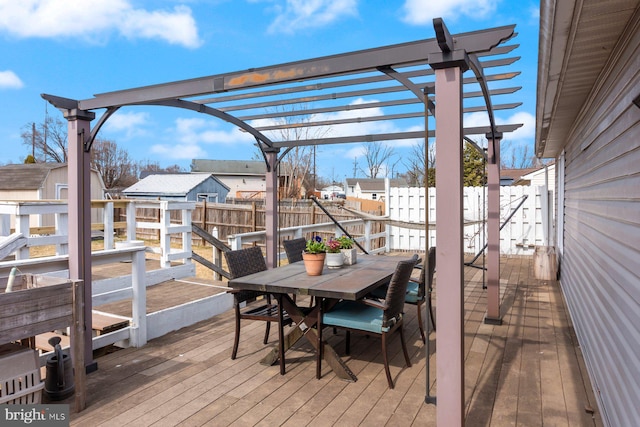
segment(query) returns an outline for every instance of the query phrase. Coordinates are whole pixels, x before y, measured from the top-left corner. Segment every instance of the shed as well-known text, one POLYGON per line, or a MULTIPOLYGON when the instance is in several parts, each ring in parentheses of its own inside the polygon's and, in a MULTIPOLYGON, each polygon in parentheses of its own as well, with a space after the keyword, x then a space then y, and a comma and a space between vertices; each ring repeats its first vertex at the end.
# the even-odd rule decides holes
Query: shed
POLYGON ((193 173, 191 174, 152 174, 142 179, 135 184, 123 190, 123 194, 128 198, 183 201, 203 201, 220 203, 224 202, 229 191, 229 188, 211 174, 205 173, 193 173))
MULTIPOLYGON (((34 163, 32 164, 13 164, 0 166, 0 200, 10 201, 68 200, 68 167, 66 163, 34 163)), ((91 169, 91 178, 90 194, 92 200, 104 200, 105 186, 101 176, 96 169, 91 169)), ((55 220, 53 215, 33 215, 30 221, 30 226, 35 227, 53 226, 55 220)), ((102 222, 102 209, 92 209, 92 222, 102 222)), ((14 227, 13 218, 11 218, 11 227, 14 227)))
POLYGON ((542 0, 540 14, 540 54, 538 71, 536 133, 536 155, 556 160, 557 226, 556 253, 560 262, 560 283, 605 425, 618 426, 638 425, 640 407, 637 403, 640 389, 640 181, 640 0, 621 0, 614 3, 595 0, 542 0))

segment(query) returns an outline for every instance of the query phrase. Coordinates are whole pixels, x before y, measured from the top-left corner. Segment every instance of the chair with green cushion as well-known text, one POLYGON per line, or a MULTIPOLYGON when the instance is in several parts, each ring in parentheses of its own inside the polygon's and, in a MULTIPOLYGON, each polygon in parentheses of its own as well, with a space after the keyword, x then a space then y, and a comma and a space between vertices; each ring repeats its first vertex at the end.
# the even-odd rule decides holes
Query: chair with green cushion
MULTIPOLYGON (((241 319, 266 321, 266 328, 263 342, 267 345, 271 322, 278 322, 280 366, 281 375, 285 373, 284 342, 283 326, 292 324, 292 319, 281 309, 281 305, 272 303, 270 295, 252 291, 238 290, 230 290, 234 297, 235 325, 235 335, 231 359, 236 359, 239 344, 241 319), (264 300, 256 301, 258 296, 264 296, 264 300), (246 301, 246 307, 241 310, 241 304, 246 301)), ((267 270, 267 266, 260 248, 255 246, 249 248, 224 252, 231 279, 232 279, 267 270)))
MULTIPOLYGON (((426 342, 426 337, 422 317, 422 306, 426 301, 429 318, 435 332, 436 326, 432 306, 432 301, 431 297, 433 286, 433 281, 436 265, 436 248, 432 246, 429 250, 428 255, 423 264, 418 264, 415 266, 421 270, 417 281, 411 280, 409 282, 405 299, 405 303, 417 306, 417 315, 422 342, 426 342), (426 265, 428 259, 428 266, 426 265)), ((373 291, 371 295, 376 298, 382 299, 385 297, 386 285, 373 291)))
POLYGON ((412 259, 399 262, 390 281, 384 301, 365 299, 357 301, 340 301, 325 313, 321 309, 318 315, 317 378, 321 377, 322 343, 322 329, 329 326, 346 330, 346 353, 350 353, 350 331, 356 331, 371 335, 381 335, 383 360, 389 387, 394 389, 394 384, 390 373, 387 352, 387 343, 394 331, 399 331, 402 348, 407 366, 411 367, 403 332, 403 317, 406 289, 413 269, 418 259, 416 254, 412 259))
POLYGON ((422 306, 426 301, 429 318, 435 332, 436 326, 432 306, 432 301, 431 297, 433 286, 433 281, 436 265, 436 247, 431 247, 428 253, 428 258, 424 259, 429 261, 418 266, 421 269, 418 281, 410 281, 407 289, 407 293, 405 299, 405 303, 417 306, 418 319, 421 336, 423 343, 426 342, 426 337, 423 324, 422 315, 422 306))

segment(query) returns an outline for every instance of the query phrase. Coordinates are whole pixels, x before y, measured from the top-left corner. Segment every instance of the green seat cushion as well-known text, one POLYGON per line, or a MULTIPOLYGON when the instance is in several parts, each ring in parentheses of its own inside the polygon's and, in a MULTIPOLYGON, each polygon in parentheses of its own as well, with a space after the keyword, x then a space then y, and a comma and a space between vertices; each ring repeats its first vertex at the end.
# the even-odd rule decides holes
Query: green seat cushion
POLYGON ((423 299, 418 297, 419 289, 419 285, 417 282, 409 281, 405 298, 405 302, 410 303, 416 303, 420 300, 424 300, 423 299))
MULTIPOLYGON (((323 314, 323 319, 322 321, 325 326, 331 326, 342 327, 366 331, 379 334, 383 332, 382 324, 383 316, 383 310, 353 301, 341 301, 330 311, 323 314)), ((388 328, 384 328, 384 331, 388 331, 388 328)))
MULTIPOLYGON (((413 281, 409 281, 407 287, 405 299, 406 303, 417 303, 425 298, 418 298, 419 287, 418 283, 413 281)), ((386 298, 387 286, 382 286, 373 290, 371 293, 372 296, 383 300, 386 298)))

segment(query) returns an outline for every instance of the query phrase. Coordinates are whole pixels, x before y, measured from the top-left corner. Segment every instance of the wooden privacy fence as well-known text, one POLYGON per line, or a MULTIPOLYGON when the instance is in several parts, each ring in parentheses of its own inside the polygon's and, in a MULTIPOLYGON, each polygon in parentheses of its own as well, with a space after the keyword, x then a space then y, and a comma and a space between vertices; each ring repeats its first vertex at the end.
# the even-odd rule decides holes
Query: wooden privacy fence
MULTIPOLYGON (((265 231, 265 211, 264 204, 259 202, 253 202, 249 204, 230 204, 203 202, 197 202, 190 221, 212 235, 216 229, 218 238, 223 241, 227 240, 228 236, 261 231, 265 231)), ((296 203, 282 203, 279 207, 279 227, 283 229, 330 222, 330 218, 309 201, 303 201, 296 203)), ((342 221, 359 218, 356 216, 340 208, 340 203, 323 201, 323 205, 336 220, 342 221)), ((158 210, 137 208, 136 213, 137 222, 157 221, 158 210)), ((153 230, 138 229, 136 234, 139 239, 158 239, 158 232, 153 230)), ((180 221, 180 212, 176 211, 170 213, 172 224, 180 221)), ((202 245, 204 240, 193 234, 193 244, 202 245)), ((378 232, 384 229, 384 225, 380 225, 372 232, 378 232)), ((365 230, 353 231, 363 233, 365 230)))

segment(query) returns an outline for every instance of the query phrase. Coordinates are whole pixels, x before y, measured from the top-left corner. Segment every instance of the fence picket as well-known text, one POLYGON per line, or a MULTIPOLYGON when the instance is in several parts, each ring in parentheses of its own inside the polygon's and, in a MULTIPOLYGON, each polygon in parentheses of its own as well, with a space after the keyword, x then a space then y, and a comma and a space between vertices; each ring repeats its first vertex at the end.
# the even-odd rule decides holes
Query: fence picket
MULTIPOLYGON (((506 224, 501 232, 501 253, 505 254, 532 255, 536 246, 545 244, 545 228, 554 224, 553 217, 550 224, 545 224, 547 215, 543 214, 544 207, 542 198, 546 196, 546 187, 522 186, 505 186, 501 188, 500 216, 502 224, 524 196, 528 194, 528 199, 506 224)), ((425 215, 424 188, 393 188, 389 189, 388 207, 389 217, 393 219, 412 222, 424 222, 425 215)), ((390 248, 405 250, 425 250, 425 231, 390 226, 390 248)), ((483 187, 465 187, 463 195, 465 221, 471 222, 480 220, 487 216, 486 199, 483 187)), ((464 235, 465 252, 475 254, 484 246, 486 239, 483 224, 465 224, 464 235)), ((436 222, 435 188, 429 188, 429 219, 432 224, 436 222)), ((435 228, 429 231, 429 247, 436 244, 435 228)))

